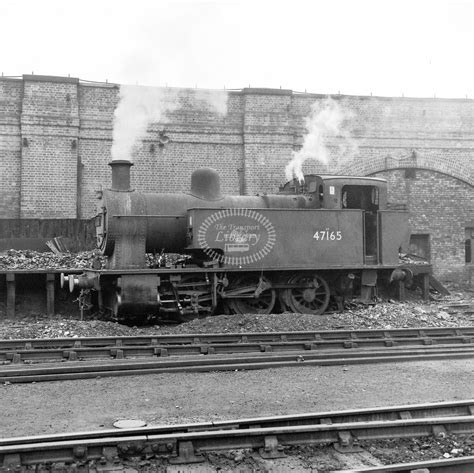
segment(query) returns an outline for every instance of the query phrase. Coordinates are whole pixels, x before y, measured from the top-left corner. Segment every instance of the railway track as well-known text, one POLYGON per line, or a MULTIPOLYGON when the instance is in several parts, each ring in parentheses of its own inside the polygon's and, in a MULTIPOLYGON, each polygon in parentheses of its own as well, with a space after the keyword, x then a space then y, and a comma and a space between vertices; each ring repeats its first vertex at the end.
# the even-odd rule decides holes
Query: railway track
POLYGON ((353 348, 366 349, 393 347, 459 346, 474 344, 474 327, 460 327, 458 328, 420 328, 406 329, 294 332, 213 334, 165 335, 156 336, 59 338, 49 339, 0 340, 0 363, 42 362, 70 360, 141 358, 184 355, 270 352, 318 351, 353 348))
POLYGON ((352 470, 342 470, 339 473, 394 473, 472 473, 474 470, 474 456, 444 460, 438 460, 415 462, 400 464, 395 464, 388 466, 377 467, 352 470))
MULTIPOLYGON (((43 436, 0 439, 0 466, 7 467, 34 465, 59 462, 82 463, 93 460, 115 463, 130 456, 149 455, 165 459, 170 463, 191 463, 203 461, 205 453, 221 450, 240 449, 258 449, 262 457, 272 459, 285 456, 284 449, 291 446, 333 444, 338 451, 347 452, 360 451, 359 441, 393 438, 408 438, 433 435, 437 436, 470 434, 474 432, 474 399, 456 402, 397 406, 383 408, 315 413, 223 421, 194 424, 164 425, 130 429, 108 430, 43 436)), ((404 471, 379 469, 371 471, 404 471)), ((472 463, 474 457, 467 457, 472 463)))
POLYGON ((137 347, 163 345, 176 345, 191 346, 197 344, 212 344, 219 345, 252 343, 311 342, 334 348, 341 347, 346 348, 347 342, 358 343, 362 346, 385 346, 390 343, 397 344, 411 344, 458 343, 472 343, 474 339, 474 326, 463 327, 431 327, 384 329, 313 331, 265 332, 181 334, 141 336, 94 337, 16 339, 0 339, 0 353, 17 350, 30 352, 37 349, 65 349, 107 347, 137 347))
POLYGON ((0 340, 0 382, 29 382, 173 372, 182 371, 213 371, 258 369, 302 364, 311 365, 331 365, 373 363, 418 360, 432 360, 450 358, 470 358, 474 356, 474 327, 436 328, 381 330, 226 334, 168 335, 149 337, 126 337, 0 340))

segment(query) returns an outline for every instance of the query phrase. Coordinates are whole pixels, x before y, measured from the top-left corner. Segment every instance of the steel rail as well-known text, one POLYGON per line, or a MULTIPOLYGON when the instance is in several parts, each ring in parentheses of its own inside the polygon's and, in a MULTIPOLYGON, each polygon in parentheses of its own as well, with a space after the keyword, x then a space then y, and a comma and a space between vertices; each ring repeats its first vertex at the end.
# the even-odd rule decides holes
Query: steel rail
POLYGON ((220 355, 168 357, 144 361, 140 360, 113 360, 97 362, 74 362, 55 364, 19 365, 12 364, 0 366, 0 383, 17 383, 79 379, 113 376, 138 375, 177 372, 192 372, 244 370, 300 366, 319 366, 340 365, 429 360, 469 358, 474 358, 474 347, 457 346, 428 346, 430 347, 405 349, 393 348, 386 348, 382 350, 372 350, 334 351, 325 353, 307 352, 300 354, 285 354, 263 353, 251 355, 235 354, 231 356, 220 355))
POLYGON ((103 437, 125 437, 137 434, 148 435, 166 434, 176 432, 194 432, 216 430, 248 429, 258 427, 262 428, 324 424, 337 424, 358 422, 391 421, 409 419, 474 416, 474 398, 460 401, 446 401, 442 402, 388 406, 372 408, 354 409, 335 411, 311 412, 307 413, 214 421, 198 423, 153 425, 138 428, 116 429, 105 429, 97 431, 92 431, 68 433, 0 439, 0 447, 31 443, 41 443, 59 441, 79 440, 83 438, 92 439, 103 437))
POLYGON ((261 455, 268 458, 275 458, 285 455, 281 452, 285 446, 298 446, 312 444, 336 444, 341 448, 352 449, 357 441, 390 438, 408 438, 449 433, 455 435, 474 433, 474 416, 459 416, 457 417, 441 417, 417 419, 402 419, 391 421, 368 421, 327 424, 304 425, 240 429, 219 430, 149 434, 142 432, 118 438, 113 436, 73 439, 61 441, 37 442, 0 446, 0 460, 4 466, 21 465, 31 465, 46 462, 63 462, 91 460, 105 458, 112 459, 131 455, 154 454, 167 456, 172 463, 185 463, 202 461, 201 453, 213 451, 245 448, 260 449, 261 455))
POLYGON ((231 353, 280 352, 315 350, 319 351, 326 350, 358 348, 404 347, 413 346, 473 344, 474 340, 474 327, 450 329, 433 328, 429 329, 403 329, 384 331, 376 330, 356 331, 296 332, 188 335, 149 337, 122 337, 13 340, 0 340, 0 363, 42 362, 84 359, 127 358, 198 354, 227 354, 231 353))
POLYGON ((125 346, 145 345, 223 343, 245 343, 249 342, 260 343, 268 342, 354 340, 358 339, 365 340, 392 339, 417 338, 428 339, 432 338, 443 339, 448 339, 453 337, 462 339, 474 337, 474 326, 466 326, 462 327, 424 327, 389 329, 377 329, 302 331, 270 332, 256 332, 196 334, 172 334, 141 336, 77 337, 57 338, 47 339, 43 338, 25 339, 6 339, 0 340, 0 351, 19 349, 29 350, 37 348, 63 348, 125 346))
POLYGON ((474 472, 474 456, 466 456, 457 458, 405 463, 400 463, 384 466, 365 468, 342 470, 334 473, 362 473, 366 472, 377 473, 392 473, 396 472, 401 473, 412 473, 416 472, 423 473, 470 473, 474 472))
POLYGON ((320 352, 349 349, 358 350, 372 350, 391 347, 401 349, 432 346, 437 347, 466 347, 468 343, 458 339, 442 340, 443 344, 432 340, 412 339, 403 339, 396 342, 386 340, 381 342, 367 341, 362 342, 356 341, 325 341, 317 343, 303 342, 280 342, 227 344, 211 345, 206 344, 180 345, 130 346, 122 346, 106 348, 91 348, 17 350, 10 352, 0 352, 0 364, 53 362, 66 361, 112 359, 129 359, 194 355, 205 355, 212 354, 216 355, 247 354, 266 352, 282 353, 311 351, 320 352))

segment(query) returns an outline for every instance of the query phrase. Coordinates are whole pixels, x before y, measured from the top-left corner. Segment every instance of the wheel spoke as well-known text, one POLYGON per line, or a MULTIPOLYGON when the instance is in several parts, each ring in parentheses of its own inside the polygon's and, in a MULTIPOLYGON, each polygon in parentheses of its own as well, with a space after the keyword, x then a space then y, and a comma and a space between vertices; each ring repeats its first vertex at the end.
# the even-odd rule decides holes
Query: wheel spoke
POLYGON ((296 274, 289 278, 288 283, 292 285, 300 285, 309 289, 295 288, 286 289, 282 294, 281 298, 285 303, 289 310, 298 313, 307 313, 316 315, 321 314, 326 310, 329 302, 330 292, 329 287, 324 279, 317 275, 296 274))
MULTIPOLYGON (((238 314, 254 313, 261 314, 269 314, 273 309, 275 303, 276 297, 274 289, 267 289, 262 292, 258 298, 234 298, 228 299, 227 303, 232 312, 238 314)), ((249 275, 247 276, 241 276, 232 283, 232 288, 237 289, 243 287, 248 287, 250 284, 252 288, 257 287, 260 281, 260 276, 254 275, 249 275)), ((263 278, 267 283, 266 278, 263 278)))

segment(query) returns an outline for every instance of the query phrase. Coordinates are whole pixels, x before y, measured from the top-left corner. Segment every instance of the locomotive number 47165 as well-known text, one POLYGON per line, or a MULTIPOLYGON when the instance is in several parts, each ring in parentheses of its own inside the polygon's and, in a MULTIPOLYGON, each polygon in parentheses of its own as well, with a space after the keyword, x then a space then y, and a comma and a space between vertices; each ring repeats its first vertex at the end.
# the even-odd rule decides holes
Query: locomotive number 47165
POLYGON ((342 239, 342 232, 340 231, 332 231, 328 228, 324 229, 326 230, 318 230, 314 233, 313 237, 315 240, 324 241, 322 240, 329 241, 338 241, 342 239))

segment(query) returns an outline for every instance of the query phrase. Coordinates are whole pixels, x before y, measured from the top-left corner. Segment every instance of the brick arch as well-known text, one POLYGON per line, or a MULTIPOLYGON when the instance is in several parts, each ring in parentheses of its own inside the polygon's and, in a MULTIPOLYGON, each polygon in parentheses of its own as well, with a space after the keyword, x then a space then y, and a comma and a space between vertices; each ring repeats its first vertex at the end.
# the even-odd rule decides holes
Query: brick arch
POLYGON ((425 156, 416 151, 412 151, 409 155, 401 158, 395 158, 391 156, 375 156, 365 159, 358 157, 346 163, 342 170, 341 174, 366 176, 389 170, 413 168, 435 171, 453 177, 474 187, 474 177, 473 169, 460 160, 453 159, 448 156, 425 156))

